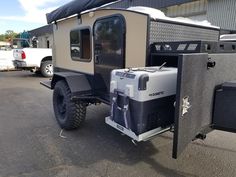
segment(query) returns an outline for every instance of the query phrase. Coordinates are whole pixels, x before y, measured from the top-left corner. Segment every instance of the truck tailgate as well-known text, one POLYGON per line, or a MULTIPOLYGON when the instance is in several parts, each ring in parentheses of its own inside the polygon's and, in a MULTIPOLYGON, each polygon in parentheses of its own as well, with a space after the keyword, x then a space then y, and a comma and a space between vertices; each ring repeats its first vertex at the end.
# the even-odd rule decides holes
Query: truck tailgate
POLYGON ((15 60, 23 61, 22 60, 22 54, 23 50, 21 49, 14 49, 13 52, 13 56, 15 60))

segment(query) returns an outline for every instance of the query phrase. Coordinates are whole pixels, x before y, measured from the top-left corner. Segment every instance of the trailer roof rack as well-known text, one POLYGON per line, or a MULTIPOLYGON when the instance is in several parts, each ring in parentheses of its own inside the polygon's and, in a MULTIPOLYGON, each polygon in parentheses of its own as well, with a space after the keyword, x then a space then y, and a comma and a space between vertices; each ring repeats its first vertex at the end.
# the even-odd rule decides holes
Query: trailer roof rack
POLYGON ((236 51, 236 42, 221 42, 203 41, 180 41, 176 42, 160 42, 154 43, 150 45, 151 51, 152 54, 159 53, 235 53, 236 51))

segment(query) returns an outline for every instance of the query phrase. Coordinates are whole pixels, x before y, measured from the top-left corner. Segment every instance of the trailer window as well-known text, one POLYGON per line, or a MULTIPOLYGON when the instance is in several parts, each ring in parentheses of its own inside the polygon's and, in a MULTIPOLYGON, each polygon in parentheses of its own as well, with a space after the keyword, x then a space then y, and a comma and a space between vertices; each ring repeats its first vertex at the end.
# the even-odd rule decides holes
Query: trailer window
POLYGON ((122 55, 123 42, 122 37, 123 39, 123 25, 122 20, 118 17, 111 17, 113 18, 109 18, 97 21, 94 27, 95 39, 95 52, 102 54, 107 54, 122 55))
POLYGON ((70 44, 71 56, 73 60, 81 60, 86 61, 90 60, 91 56, 91 55, 90 30, 88 29, 79 29, 71 31, 70 36, 70 44))

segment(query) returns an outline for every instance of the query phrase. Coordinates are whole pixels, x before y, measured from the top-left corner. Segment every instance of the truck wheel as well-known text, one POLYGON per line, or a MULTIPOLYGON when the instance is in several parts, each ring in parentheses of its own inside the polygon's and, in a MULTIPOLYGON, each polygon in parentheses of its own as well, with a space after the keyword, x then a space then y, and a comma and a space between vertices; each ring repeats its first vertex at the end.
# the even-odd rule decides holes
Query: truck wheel
POLYGON ((70 89, 65 81, 58 81, 55 86, 53 94, 53 104, 55 116, 61 128, 66 130, 70 130, 78 128, 84 122, 86 115, 86 104, 83 102, 79 101, 75 102, 71 100, 71 93, 70 89))
POLYGON ((53 75, 53 68, 52 61, 51 60, 47 60, 47 61, 42 62, 40 69, 41 73, 44 77, 52 77, 53 75))

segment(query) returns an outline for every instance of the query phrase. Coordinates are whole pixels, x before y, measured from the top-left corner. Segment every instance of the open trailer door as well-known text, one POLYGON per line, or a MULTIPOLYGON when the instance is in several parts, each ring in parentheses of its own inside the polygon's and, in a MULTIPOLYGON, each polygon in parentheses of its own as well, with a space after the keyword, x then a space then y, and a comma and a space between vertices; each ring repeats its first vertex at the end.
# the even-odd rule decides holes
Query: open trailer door
POLYGON ((202 138, 213 129, 217 129, 232 132, 236 132, 236 108, 235 110, 236 102, 236 53, 214 54, 201 54, 197 53, 195 54, 184 54, 179 56, 176 99, 175 126, 174 132, 173 153, 173 158, 177 158, 191 141, 197 138, 202 138))
POLYGON ((178 73, 177 82, 176 103, 175 108, 176 106, 175 121, 174 137, 173 148, 173 158, 177 158, 178 156, 195 137, 201 131, 203 127, 207 125, 202 114, 202 110, 203 102, 202 104, 204 94, 202 89, 202 87, 206 81, 207 66, 208 58, 208 54, 193 54, 191 55, 183 55, 179 56, 178 73))

